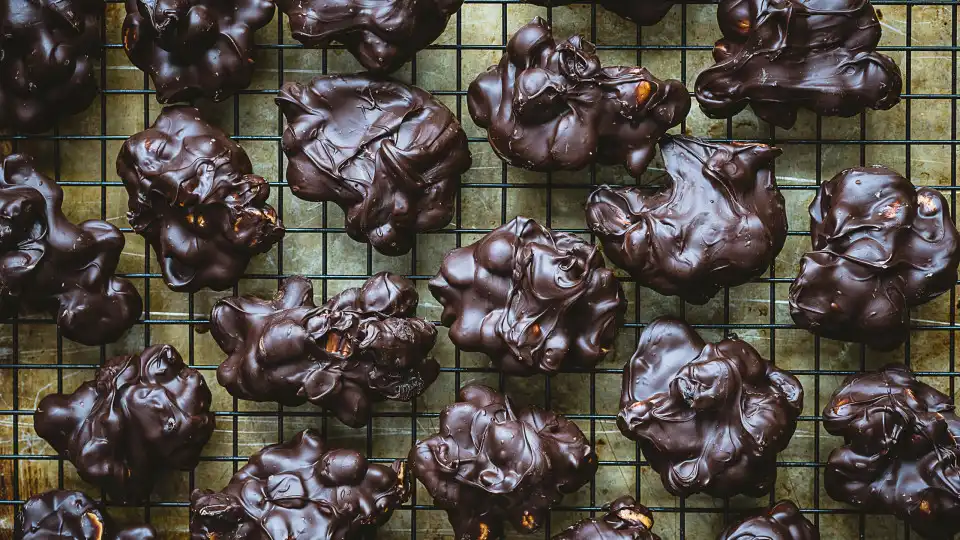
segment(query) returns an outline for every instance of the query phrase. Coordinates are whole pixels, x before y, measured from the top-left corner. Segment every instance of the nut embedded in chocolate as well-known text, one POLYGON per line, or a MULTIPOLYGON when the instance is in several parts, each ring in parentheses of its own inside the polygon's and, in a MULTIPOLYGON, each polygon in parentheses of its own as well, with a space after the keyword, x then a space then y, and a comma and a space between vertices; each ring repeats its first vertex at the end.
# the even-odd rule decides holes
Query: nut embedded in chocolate
POLYGON ((769 509, 764 513, 747 518, 726 528, 717 540, 820 540, 819 531, 802 515, 797 507, 792 501, 782 500, 769 509))
POLYGON ((787 234, 784 200, 778 189, 773 172, 774 159, 782 153, 779 149, 761 144, 711 143, 699 139, 679 136, 661 139, 660 146, 667 173, 666 185, 652 190, 647 186, 610 187, 602 186, 590 196, 586 205, 586 222, 599 239, 612 263, 626 270, 641 284, 665 295, 676 295, 690 303, 705 304, 722 288, 741 285, 764 273, 783 247, 787 234))
POLYGON ((123 234, 113 225, 104 220, 88 220, 76 225, 68 221, 62 210, 63 192, 59 185, 39 172, 29 156, 17 154, 4 157, 0 174, 0 312, 16 312, 18 305, 55 313, 57 324, 64 337, 88 345, 98 345, 116 341, 136 322, 142 312, 142 299, 132 283, 114 275, 125 242, 123 234))
POLYGON ((218 368, 217 379, 233 396, 258 401, 274 401, 295 407, 308 401, 331 411, 345 424, 356 428, 368 424, 373 403, 386 400, 413 401, 438 377, 439 365, 429 354, 436 340, 436 330, 432 324, 415 316, 418 298, 414 284, 406 278, 382 271, 370 278, 359 288, 346 289, 319 307, 314 306, 312 283, 302 276, 285 279, 271 301, 249 296, 224 298, 216 303, 211 313, 211 332, 218 344, 229 356, 218 368))
POLYGON ((29 498, 24 504, 23 510, 18 516, 17 526, 20 532, 19 540, 153 540, 158 537, 156 531, 149 525, 135 526, 122 529, 117 528, 110 517, 98 503, 80 491, 52 490, 29 498))
POLYGON ((874 512, 890 513, 905 521, 925 538, 941 540, 953 539, 960 530, 960 472, 957 465, 960 458, 960 421, 955 414, 952 398, 917 380, 903 365, 890 365, 879 371, 849 376, 834 393, 823 412, 825 428, 829 433, 844 437, 844 445, 832 451, 824 474, 825 488, 831 498, 874 512))
POLYGON ((647 508, 637 503, 632 497, 624 496, 614 501, 606 507, 607 513, 601 517, 582 520, 557 535, 553 536, 551 540, 661 540, 659 536, 651 532, 653 524, 653 516, 647 508))
POLYGON ((274 210, 266 201, 269 195, 269 185, 265 179, 252 173, 252 164, 242 148, 217 127, 202 119, 199 111, 193 107, 175 106, 164 109, 151 127, 129 138, 123 145, 117 159, 117 170, 127 190, 129 211, 127 217, 132 227, 152 245, 167 285, 177 292, 195 292, 205 287, 223 291, 236 284, 253 256, 267 251, 283 236, 284 230, 274 210))
POLYGON ((577 35, 560 42, 556 41, 547 22, 538 17, 513 35, 499 64, 491 67, 472 82, 468 91, 469 112, 476 124, 487 131, 489 142, 498 155, 510 164, 537 171, 580 170, 593 163, 624 165, 632 176, 639 176, 654 157, 654 144, 668 129, 679 124, 690 110, 690 97, 679 80, 660 81, 643 68, 621 66, 601 67, 594 45, 577 35))
POLYGON ((571 234, 554 232, 525 217, 518 217, 470 245, 456 249, 445 255, 440 271, 429 283, 430 290, 443 306, 441 322, 450 327, 449 338, 461 350, 486 353, 503 372, 517 375, 552 374, 563 368, 577 367, 588 368, 597 364, 611 348, 626 308, 626 301, 621 287, 613 272, 605 267, 602 255, 595 246, 571 234))
POLYGON ((700 73, 695 84, 695 93, 702 109, 709 117, 722 118, 733 116, 749 105, 758 117, 779 127, 790 128, 795 123, 798 109, 803 108, 825 116, 854 116, 867 108, 888 110, 899 102, 902 83, 900 71, 892 59, 875 51, 881 35, 880 24, 870 2, 865 0, 721 0, 718 10, 718 21, 724 37, 716 43, 713 53, 716 64, 700 73))
POLYGON ((597 470, 597 457, 592 447, 576 424, 552 412, 533 407, 516 409, 508 397, 486 386, 470 383, 459 391, 457 402, 445 408, 440 417, 440 431, 425 440, 418 441, 408 456, 412 472, 434 499, 436 505, 447 512, 456 540, 495 539, 504 534, 504 522, 510 522, 517 531, 527 533, 537 530, 547 518, 551 506, 589 482, 597 470))
MULTIPOLYGON (((653 25, 663 19, 674 4, 676 0, 598 0, 599 5, 612 12, 639 25, 646 26, 653 25)), ((525 0, 529 3, 546 7, 553 7, 571 4, 578 0, 525 0)))
POLYGON ((270 445, 251 456, 247 465, 234 474, 227 486, 222 491, 196 490, 191 494, 190 531, 193 540, 274 540, 300 538, 323 539, 355 539, 372 537, 373 532, 389 520, 393 512, 409 495, 409 480, 403 460, 395 460, 391 466, 370 463, 356 451, 343 449, 329 449, 317 431, 309 429, 296 434, 289 442, 270 445))
POLYGON ((401 255, 411 250, 418 232, 437 230, 449 224, 455 211, 455 199, 461 175, 471 167, 466 135, 452 112, 423 89, 363 73, 351 75, 320 76, 308 84, 286 83, 275 100, 289 123, 282 136, 282 148, 288 159, 287 178, 294 195, 310 201, 333 201, 345 211, 346 233, 357 242, 369 242, 377 251, 389 255, 401 255))
POLYGON ((210 411, 211 394, 200 372, 185 365, 178 352, 171 345, 153 345, 139 354, 111 358, 97 371, 95 379, 84 383, 72 394, 50 394, 40 401, 34 419, 36 433, 76 466, 81 478, 106 490, 116 500, 136 502, 146 500, 156 479, 171 470, 189 470, 196 467, 202 449, 214 431, 214 415, 210 411))
POLYGON ((776 478, 776 455, 786 447, 795 430, 802 406, 803 390, 797 379, 761 357, 752 346, 735 337, 707 344, 686 322, 665 317, 656 319, 643 331, 636 352, 624 369, 621 409, 617 422, 620 431, 628 438, 639 441, 643 454, 661 477, 664 486, 671 494, 683 496, 701 492, 723 498, 741 494, 757 497, 769 492, 776 478))
POLYGON ((812 250, 802 257, 799 274, 791 286, 789 297, 790 312, 797 325, 823 337, 863 343, 880 350, 892 350, 909 336, 909 309, 925 303, 954 287, 960 262, 960 237, 951 217, 948 203, 942 194, 931 188, 916 188, 911 182, 890 169, 877 167, 846 169, 822 185, 810 206, 812 250))

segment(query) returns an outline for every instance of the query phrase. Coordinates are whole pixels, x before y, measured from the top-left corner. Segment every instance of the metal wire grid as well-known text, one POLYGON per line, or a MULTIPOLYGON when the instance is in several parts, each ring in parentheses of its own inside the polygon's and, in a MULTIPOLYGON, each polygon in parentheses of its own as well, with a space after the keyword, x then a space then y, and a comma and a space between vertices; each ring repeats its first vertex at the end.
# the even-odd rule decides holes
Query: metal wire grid
MULTIPOLYGON (((876 7, 901 6, 906 11, 905 45, 879 47, 888 54, 903 53, 905 126, 904 137, 867 138, 867 115, 860 115, 857 137, 824 138, 824 119, 816 118, 816 137, 799 137, 771 128, 761 142, 815 149, 816 184, 837 171, 822 168, 826 146, 859 146, 859 165, 867 164, 867 147, 892 145, 902 147, 906 157, 904 175, 911 178, 911 148, 924 145, 950 146, 949 185, 939 185, 955 209, 957 194, 957 2, 874 0, 876 7), (924 52, 945 53, 950 56, 950 93, 912 93, 911 56, 924 52), (940 138, 911 138, 911 107, 923 107, 926 100, 950 100, 950 130, 940 138), (913 45, 914 7, 942 6, 951 24, 949 45, 913 45)), ((0 320, 0 392, 12 394, 0 413, 0 424, 12 437, 0 457, 0 536, 12 535, 12 516, 32 493, 23 489, 28 462, 56 461, 57 487, 65 487, 65 464, 47 446, 41 454, 22 452, 21 433, 32 432, 32 403, 24 404, 20 381, 30 370, 41 370, 56 377, 56 392, 72 391, 74 384, 64 386, 64 371, 96 369, 97 362, 65 363, 63 338, 56 334, 56 363, 22 363, 21 332, 28 325, 53 325, 53 319, 32 316, 0 320)), ((59 129, 42 136, 1 136, 16 151, 36 143, 52 144, 52 162, 46 168, 62 186, 100 187, 100 219, 107 219, 108 189, 122 189, 113 171, 114 147, 132 133, 108 135, 108 97, 127 94, 143 96, 143 129, 152 123, 156 106, 147 76, 143 75, 141 88, 113 88, 108 85, 109 57, 123 46, 118 42, 109 42, 106 18, 102 30, 105 45, 100 69, 99 134, 63 134, 59 129), (63 141, 96 141, 100 147, 100 179, 61 181, 63 141)), ((814 438, 812 459, 783 459, 777 464, 782 474, 794 469, 812 470, 810 499, 799 506, 818 525, 829 516, 853 515, 858 522, 849 537, 880 538, 868 525, 866 514, 826 502, 821 494, 820 472, 833 445, 821 441, 819 409, 829 389, 821 395, 822 378, 853 374, 854 369, 823 368, 820 339, 814 338, 812 368, 790 370, 804 380, 809 405, 800 420, 814 438)), ((601 453, 600 467, 635 470, 634 495, 654 510, 660 534, 667 538, 705 538, 694 525, 701 515, 721 515, 725 522, 737 516, 737 502, 679 498, 672 504, 649 504, 644 484, 650 468, 644 459, 613 459, 601 453), (675 531, 664 532, 663 525, 675 525, 675 531)), ((582 174, 579 182, 555 182, 555 175, 545 174, 540 181, 519 183, 510 181, 506 164, 499 164, 500 181, 463 181, 454 224, 431 235, 453 235, 457 247, 492 229, 464 225, 463 196, 472 190, 494 190, 500 193, 500 224, 513 217, 508 211, 508 198, 524 190, 545 190, 547 226, 553 226, 553 197, 562 190, 585 190, 599 182, 596 168, 582 174)), ((226 462, 235 471, 256 448, 241 448, 240 422, 248 418, 276 418, 276 442, 290 437, 284 422, 319 425, 324 433, 341 429, 316 408, 249 410, 233 398, 230 410, 217 410, 218 427, 229 431, 231 453, 205 454, 203 462, 226 462)), ((145 303, 142 321, 142 345, 152 344, 151 328, 180 324, 188 328, 186 350, 180 349, 190 364, 203 371, 210 385, 215 387, 214 364, 197 363, 194 332, 206 325, 208 312, 198 311, 197 295, 187 295, 187 317, 158 317, 151 303, 151 280, 161 279, 148 247, 144 249, 142 271, 123 274, 140 285, 145 303)), ((500 5, 502 23, 498 42, 490 44, 471 43, 461 11, 451 21, 456 43, 436 45, 430 49, 452 51, 456 59, 455 90, 426 89, 451 100, 451 108, 467 125, 470 121, 464 107, 465 88, 476 74, 462 70, 464 54, 469 51, 501 50, 519 20, 508 18, 508 7, 517 4, 516 0, 466 0, 466 4, 500 5)), ((768 359, 777 361, 776 333, 796 329, 792 323, 777 322, 777 291, 788 286, 794 275, 778 275, 774 269, 755 283, 768 285, 768 323, 739 322, 731 319, 731 290, 723 291, 722 321, 693 324, 703 332, 766 332, 769 339, 768 359)), ((324 299, 337 282, 360 280, 380 270, 370 247, 366 245, 366 268, 362 276, 330 270, 328 253, 334 235, 345 233, 343 228, 328 224, 328 212, 340 213, 334 206, 323 203, 319 227, 288 226, 287 242, 299 235, 311 235, 323 251, 321 273, 308 274, 324 299)), ((431 515, 439 512, 429 499, 415 493, 390 524, 392 538, 437 538, 431 515)), ((275 135, 245 135, 241 129, 241 96, 276 93, 276 88, 242 91, 232 102, 233 136, 240 141, 274 142, 279 181, 272 183, 279 215, 284 216, 286 183, 282 176, 284 162, 279 140, 284 122, 278 113, 275 135)), ((600 45, 600 51, 635 51, 637 64, 642 66, 645 52, 679 51, 681 80, 691 88, 687 75, 688 52, 710 50, 710 45, 688 44, 688 11, 694 3, 677 6, 683 23, 678 44, 600 45)), ((913 330, 925 337, 931 333, 947 334, 947 369, 918 371, 928 380, 946 378, 944 389, 955 395, 955 371, 956 291, 950 290, 948 323, 914 323, 913 330)), ((599 424, 615 420, 615 410, 598 411, 598 377, 620 377, 620 366, 606 365, 578 374, 590 383, 587 412, 569 414, 596 443, 599 424)), ((416 403, 406 410, 380 410, 362 435, 368 456, 374 456, 375 424, 383 419, 408 420, 409 443, 430 432, 417 422, 436 420, 441 409, 419 410, 416 403)), ((186 488, 173 497, 158 497, 136 510, 150 523, 158 512, 179 508, 181 521, 165 532, 171 539, 185 536, 187 495, 198 484, 192 471, 186 488)), ((496 377, 496 371, 463 361, 458 351, 451 358, 441 358, 442 372, 453 380, 446 402, 452 401, 457 387, 475 377, 496 377)), ((258 44, 262 54, 276 53, 277 88, 284 82, 285 52, 302 48, 296 43, 284 42, 285 18, 278 11, 275 42, 258 44)), ((624 333, 633 345, 650 316, 641 298, 644 294, 626 279, 634 319, 624 324, 624 333)), ((583 490, 580 500, 563 504, 556 513, 595 513, 606 500, 598 496, 597 480, 583 490)), ((250 272, 243 280, 278 280, 286 275, 283 241, 276 249, 276 273, 250 272)), ((419 266, 416 245, 409 260, 408 277, 422 283, 436 270, 419 266)), ((812 197, 816 185, 783 185, 784 194, 812 197)), ((590 6, 590 27, 579 30, 597 42, 597 6, 590 6)), ((499 376, 499 385, 513 392, 527 388, 529 383, 499 376)), ((556 385, 543 378, 543 403, 555 403, 556 385)), ((548 523, 542 535, 545 539, 571 520, 566 518, 548 523)), ((735 136, 734 121, 727 121, 725 135, 713 140, 746 140, 735 136)), ((790 237, 807 237, 806 227, 792 219, 790 237)), ((386 462, 407 452, 403 446, 372 460, 386 462)), ((488 145, 482 136, 469 137, 474 154, 488 145)), ((910 531, 900 524, 892 538, 911 538, 910 531)), ((868 353, 860 347, 858 368, 867 369, 868 353)), ((583 226, 554 228, 589 236, 583 226)), ((779 485, 768 501, 789 495, 779 485)), ((907 341, 902 360, 911 363, 911 343, 907 341)), ((409 82, 417 83, 417 61, 413 61, 409 82)), ((322 51, 322 74, 328 71, 328 51, 322 51)), ((124 221, 119 224, 130 242, 134 234, 124 221)), ((688 315, 688 306, 677 302, 679 316, 688 315)), ((120 9, 121 0, 107 0, 109 9, 120 9)), ((108 347, 100 347, 99 363, 108 356, 108 347)), ((637 43, 643 43, 644 28, 637 28, 637 43)), ((550 19, 564 7, 545 11, 550 19)), ((198 487, 220 488, 221 484, 198 487)))

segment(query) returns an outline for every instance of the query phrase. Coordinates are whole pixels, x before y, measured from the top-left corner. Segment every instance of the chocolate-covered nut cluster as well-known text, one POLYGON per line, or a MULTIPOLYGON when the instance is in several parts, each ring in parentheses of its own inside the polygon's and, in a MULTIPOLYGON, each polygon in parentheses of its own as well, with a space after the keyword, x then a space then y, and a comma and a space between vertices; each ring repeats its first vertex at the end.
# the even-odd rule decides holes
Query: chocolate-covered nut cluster
POLYGON ((960 472, 956 466, 960 457, 960 421, 955 414, 951 398, 915 378, 903 365, 890 365, 879 371, 849 376, 834 393, 823 412, 825 428, 829 433, 844 437, 844 445, 831 452, 824 475, 826 492, 833 498, 867 510, 891 513, 904 520, 924 537, 941 540, 953 539, 960 530, 960 472))
POLYGON ((591 518, 582 520, 557 535, 553 536, 551 540, 660 540, 659 536, 651 532, 653 525, 653 516, 647 508, 637 503, 632 497, 624 496, 614 501, 606 508, 607 514, 599 518, 591 518))
POLYGON ((411 401, 439 376, 439 364, 428 355, 436 340, 436 330, 432 324, 414 315, 419 299, 412 281, 384 271, 370 278, 359 288, 346 289, 319 307, 314 304, 312 283, 301 276, 285 279, 272 301, 249 296, 224 298, 217 302, 211 313, 211 332, 218 344, 229 356, 218 368, 217 379, 233 396, 258 401, 274 401, 287 405, 299 405, 308 401, 331 411, 344 423, 353 427, 367 425, 373 403, 386 400, 411 401))
POLYGON ((447 107, 420 88, 366 74, 317 77, 309 85, 286 83, 275 100, 289 123, 282 136, 282 147, 289 161, 286 177, 295 196, 312 201, 333 201, 345 211, 346 233, 357 242, 369 242, 377 251, 389 255, 405 254, 414 246, 416 233, 444 228, 453 217, 460 176, 470 168, 471 159, 466 136, 456 117, 447 107))
MULTIPOLYGON (((603 8, 640 25, 646 26, 656 24, 664 17, 674 4, 674 0, 599 0, 598 2, 603 8)), ((578 0, 525 0, 529 3, 546 7, 552 7, 572 4, 578 0)))
POLYGON ((131 62, 150 76, 157 90, 157 100, 162 103, 193 100, 202 96, 219 102, 250 85, 254 66, 254 33, 271 21, 274 14, 274 3, 269 0, 125 0, 126 14, 122 31, 124 49, 131 62))
POLYGON ((724 37, 716 43, 713 53, 716 64, 699 74, 694 90, 702 110, 710 117, 723 118, 737 114, 749 104, 758 118, 788 129, 795 123, 798 109, 803 108, 825 116, 853 116, 868 108, 886 110, 898 104, 902 83, 899 69, 892 59, 875 51, 881 35, 881 28, 872 5, 865 0, 721 0, 718 10, 718 21, 724 37))
POLYGON ((200 372, 185 365, 178 352, 171 345, 153 345, 139 354, 111 358, 97 371, 95 379, 84 383, 72 394, 49 394, 40 401, 34 419, 35 431, 76 467, 81 478, 103 488, 113 498, 126 501, 141 501, 147 498, 156 479, 171 470, 189 470, 196 467, 202 449, 214 431, 214 415, 210 411, 211 394, 200 372))
POLYGON ((440 431, 425 440, 417 441, 409 456, 412 472, 434 499, 435 504, 446 511, 457 540, 500 538, 504 531, 504 522, 510 522, 518 532, 536 531, 547 518, 551 506, 589 482, 597 470, 597 459, 594 450, 579 428, 562 416, 534 407, 516 408, 507 397, 486 386, 471 383, 460 389, 456 403, 445 408, 440 417, 440 431))
POLYGON ((299 433, 287 442, 267 446, 250 457, 248 464, 234 474, 227 486, 221 491, 195 490, 191 496, 190 533, 193 540, 274 540, 300 538, 347 539, 369 538, 376 528, 384 524, 409 494, 409 481, 403 460, 397 460, 390 466, 370 463, 356 451, 328 448, 317 431, 308 429, 299 433))
POLYGON ((204 120, 196 108, 184 106, 166 107, 151 127, 130 137, 123 145, 117 159, 117 171, 128 192, 128 219, 132 227, 152 245, 165 281, 172 290, 180 292, 195 292, 205 287, 221 291, 236 284, 253 256, 265 252, 283 236, 284 230, 274 210, 267 202, 269 187, 265 179, 252 173, 252 165, 244 150, 220 129, 204 120))
POLYGON ((611 262, 626 270, 641 284, 665 295, 676 295, 693 304, 706 304, 721 288, 743 284, 765 272, 783 247, 787 233, 784 200, 777 187, 773 171, 774 159, 782 153, 779 149, 761 144, 713 143, 682 136, 662 139, 660 146, 668 177, 662 187, 651 191, 650 186, 601 187, 590 196, 586 205, 586 222, 597 236, 611 262))
POLYGON ((9 129, 29 133, 46 131, 54 126, 59 118, 81 112, 89 106, 97 94, 97 78, 94 72, 94 65, 100 54, 101 40, 101 25, 105 4, 102 0, 5 0, 0 3, 0 117, 0 129, 9 129))
POLYGON ((88 220, 76 225, 68 221, 62 211, 63 191, 55 182, 38 171, 30 157, 21 154, 4 157, 0 174, 0 312, 16 312, 18 305, 52 312, 64 337, 88 345, 97 345, 115 341, 136 322, 142 311, 142 298, 131 283, 114 275, 125 241, 121 231, 104 220, 88 220))
POLYGON ((802 515, 797 507, 792 501, 784 500, 779 502, 761 514, 747 518, 726 528, 717 540, 820 540, 819 531, 802 515))
POLYGON ((960 261, 960 236, 950 215, 948 203, 942 194, 931 188, 916 188, 909 180, 884 167, 846 169, 822 185, 810 206, 812 250, 802 257, 799 274, 791 286, 789 297, 790 312, 797 325, 823 337, 865 343, 879 350, 895 349, 909 336, 909 308, 928 302, 954 286, 960 261))
POLYGON ((645 456, 660 475, 665 488, 674 495, 688 495, 703 492, 719 498, 741 494, 758 497, 768 492, 776 479, 776 454, 786 447, 796 428, 797 419, 802 408, 803 390, 798 380, 761 357, 753 347, 736 337, 708 344, 686 323, 672 318, 657 318, 643 331, 636 352, 625 368, 618 426, 625 436, 639 442, 645 456))
POLYGON ((571 234, 554 232, 525 217, 518 217, 486 235, 476 243, 453 250, 445 256, 440 271, 429 283, 430 290, 443 306, 441 322, 450 327, 449 337, 456 346, 465 351, 484 352, 505 372, 518 375, 553 374, 562 368, 594 366, 602 359, 612 345, 626 308, 626 302, 621 286, 595 246, 571 234))
POLYGON ((624 165, 632 176, 639 176, 654 157, 654 144, 668 129, 679 124, 690 110, 690 99, 684 86, 676 80, 660 81, 643 68, 622 66, 602 67, 593 44, 576 35, 561 42, 556 41, 547 22, 538 17, 513 35, 499 64, 490 68, 471 83, 468 92, 469 113, 478 126, 487 130, 490 144, 501 158, 513 165, 537 171, 579 170, 593 163, 624 165))
POLYGON ((115 526, 111 518, 98 503, 80 491, 52 490, 29 498, 24 504, 23 510, 18 516, 19 540, 153 540, 158 537, 156 531, 149 525, 137 526, 120 529, 115 526))
POLYGON ((464 0, 386 0, 375 2, 365 2, 361 0, 276 0, 280 10, 289 17, 292 36, 306 46, 313 48, 327 47, 331 41, 342 43, 366 70, 379 73, 388 73, 396 70, 415 57, 416 53, 432 44, 443 32, 451 15, 459 9, 464 0))

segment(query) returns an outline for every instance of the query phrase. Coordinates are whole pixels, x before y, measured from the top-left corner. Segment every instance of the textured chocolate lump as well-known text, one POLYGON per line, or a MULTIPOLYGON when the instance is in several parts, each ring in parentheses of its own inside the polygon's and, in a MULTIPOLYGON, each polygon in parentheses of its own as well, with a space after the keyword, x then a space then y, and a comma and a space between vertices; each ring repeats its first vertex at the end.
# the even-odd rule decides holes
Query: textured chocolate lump
POLYGON ((578 522, 557 535, 553 536, 551 540, 662 540, 651 531, 653 524, 653 518, 651 512, 645 507, 637 503, 632 497, 624 496, 614 501, 604 509, 608 512, 601 517, 585 519, 578 522))
POLYGON ((19 540, 153 540, 159 537, 154 528, 148 525, 136 526, 120 529, 98 503, 80 491, 52 490, 29 498, 24 504, 23 510, 18 516, 17 526, 20 532, 19 540))
MULTIPOLYGON (((608 10, 639 25, 645 26, 654 25, 664 17, 674 4, 674 0, 598 0, 599 5, 608 10)), ((553 7, 571 4, 579 0, 525 0, 529 3, 546 7, 553 7)))
POLYGON ((820 540, 819 532, 810 521, 803 517, 795 503, 788 500, 784 500, 777 503, 765 512, 745 519, 726 528, 717 540, 820 540))

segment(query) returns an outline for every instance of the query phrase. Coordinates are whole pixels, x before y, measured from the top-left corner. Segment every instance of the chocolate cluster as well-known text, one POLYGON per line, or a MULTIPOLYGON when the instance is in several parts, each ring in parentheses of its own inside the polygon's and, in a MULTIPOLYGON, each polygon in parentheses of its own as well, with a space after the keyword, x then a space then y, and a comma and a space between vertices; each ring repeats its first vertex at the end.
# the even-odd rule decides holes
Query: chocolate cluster
POLYGON ((33 159, 20 153, 3 158, 0 174, 0 313, 16 313, 19 306, 52 312, 64 337, 90 346, 114 342, 136 322, 142 312, 142 299, 131 282, 114 276, 125 241, 123 235, 114 225, 102 220, 90 220, 77 224, 71 223, 62 212, 63 192, 59 185, 36 170, 33 159))
POLYGON ((782 153, 779 149, 761 144, 731 143, 711 143, 695 138, 679 136, 661 139, 661 153, 668 175, 661 186, 601 187, 591 194, 585 207, 587 223, 600 241, 606 254, 614 264, 628 271, 638 283, 665 295, 678 295, 685 301, 696 304, 705 304, 722 288, 743 284, 763 274, 783 247, 788 232, 784 200, 778 189, 773 172, 774 159, 782 153))
POLYGON ((283 281, 275 297, 269 300, 248 296, 224 298, 215 303, 211 316, 211 332, 221 349, 230 356, 217 369, 217 379, 233 396, 256 401, 273 401, 293 406, 311 402, 330 411, 351 428, 366 425, 370 419, 372 404, 386 400, 413 401, 438 377, 439 365, 429 354, 436 340, 436 328, 430 323, 414 315, 419 299, 413 283, 405 278, 382 271, 369 279, 361 287, 345 289, 318 308, 314 303, 312 283, 304 277, 292 277, 283 281))
POLYGON ((552 231, 525 217, 518 217, 486 235, 474 244, 453 250, 445 256, 439 272, 429 283, 430 290, 443 306, 441 322, 450 327, 449 338, 461 350, 486 353, 501 370, 514 375, 552 374, 563 368, 588 368, 597 364, 611 348, 626 308, 626 301, 621 287, 613 272, 605 267, 602 255, 595 246, 571 234, 552 231))
POLYGON ((661 477, 664 487, 672 494, 682 496, 702 492, 721 498, 742 494, 755 497, 768 493, 776 479, 776 454, 786 447, 795 430, 802 407, 803 389, 795 377, 762 358, 754 348, 734 336, 716 343, 707 343, 686 323, 672 318, 657 318, 643 331, 637 350, 625 368, 618 426, 625 436, 639 442, 644 455, 661 477))
POLYGON ((831 397, 823 412, 825 429, 831 434, 844 437, 844 445, 831 452, 824 475, 825 487, 829 497, 870 511, 890 513, 905 521, 925 538, 947 540, 960 533, 960 472, 956 466, 960 457, 960 421, 955 414, 952 398, 917 380, 903 365, 890 365, 879 371, 854 375, 847 378, 831 397))
POLYGON ((369 242, 377 251, 389 255, 402 255, 413 247, 418 232, 437 230, 449 224, 455 211, 455 201, 461 175, 469 169, 472 163, 466 136, 455 115, 439 101, 420 88, 364 74, 320 76, 308 84, 286 83, 275 100, 288 121, 282 137, 282 148, 289 161, 286 176, 294 195, 310 201, 333 201, 344 210, 346 233, 357 242, 369 242))
POLYGON ((820 540, 819 532, 810 521, 803 517, 796 505, 792 501, 784 500, 777 503, 765 512, 745 519, 726 528, 717 540, 820 540))
POLYGON ((652 532, 653 518, 649 510, 635 501, 632 497, 624 496, 613 501, 606 509, 607 513, 599 518, 591 518, 582 520, 558 534, 552 537, 552 540, 660 540, 660 537, 652 532))
POLYGON ((222 291, 236 284, 253 256, 265 252, 283 236, 284 231, 275 211, 266 201, 269 195, 269 185, 265 179, 252 173, 252 165, 244 150, 220 129, 204 120, 196 108, 184 106, 164 108, 151 127, 130 137, 123 145, 117 159, 117 171, 128 192, 128 220, 135 231, 143 236, 153 247, 165 281, 172 290, 179 292, 195 292, 205 287, 222 291))
POLYGON ((102 488, 115 500, 135 502, 146 500, 156 479, 171 470, 190 470, 196 467, 202 449, 215 429, 214 415, 210 411, 211 393, 199 371, 185 365, 178 352, 171 345, 153 345, 139 354, 111 358, 97 371, 95 379, 84 383, 71 394, 49 394, 40 401, 34 419, 35 431, 76 467, 81 478, 102 488))
POLYGON ((150 76, 156 88, 158 101, 162 103, 193 100, 201 97, 221 101, 250 85, 254 67, 254 33, 272 20, 275 8, 272 0, 125 0, 126 14, 122 29, 123 47, 131 62, 150 76))
POLYGON ((5 0, 0 3, 0 115, 0 129, 31 133, 41 132, 52 128, 61 117, 78 113, 86 109, 97 95, 97 75, 94 71, 95 63, 100 56, 101 38, 101 22, 105 7, 104 0, 5 0))
POLYGON ((846 169, 822 184, 810 207, 812 250, 802 257, 799 274, 791 286, 789 297, 790 312, 797 325, 823 337, 865 343, 879 350, 892 350, 901 344, 909 334, 909 309, 925 303, 954 287, 960 262, 960 239, 944 196, 933 188, 916 188, 909 180, 884 167, 846 169))
POLYGON ((153 540, 159 536, 150 525, 137 526, 120 529, 98 503, 80 491, 52 490, 29 498, 25 503, 18 519, 19 540, 153 540))
POLYGON ((670 128, 679 124, 690 110, 690 97, 680 81, 657 79, 644 68, 620 66, 602 67, 594 45, 577 35, 559 42, 554 38, 547 22, 538 17, 513 34, 499 64, 491 67, 472 82, 468 90, 469 112, 475 123, 487 131, 489 142, 498 155, 510 164, 537 171, 580 170, 594 163, 624 165, 632 176, 639 176, 654 157, 655 142, 670 128))
POLYGON ((722 118, 733 116, 749 105, 760 119, 784 128, 792 127, 801 108, 826 116, 853 116, 868 108, 883 110, 890 109, 899 102, 902 83, 900 71, 892 59, 875 51, 881 36, 880 24, 870 2, 862 0, 721 0, 718 9, 718 21, 724 37, 716 43, 713 54, 716 64, 700 73, 695 84, 695 93, 702 109, 709 117, 722 118))
POLYGON ((394 510, 409 496, 409 481, 403 460, 396 460, 391 466, 369 463, 361 454, 352 450, 328 448, 317 431, 308 429, 297 434, 290 441, 267 446, 249 458, 248 464, 235 473, 226 487, 222 491, 196 490, 191 495, 190 537, 195 540, 273 540, 298 538, 339 539, 372 538, 375 529, 389 520, 394 510))
MULTIPOLYGON (((660 21, 669 11, 674 4, 674 0, 598 0, 598 4, 610 11, 639 25, 646 26, 653 25, 660 21)), ((571 4, 579 0, 525 0, 529 3, 546 7, 553 7, 571 4)))
POLYGON ((594 450, 579 428, 566 418, 535 407, 516 408, 508 397, 486 386, 471 383, 459 390, 457 402, 441 412, 439 432, 415 444, 409 456, 412 472, 433 498, 436 505, 447 512, 456 540, 499 539, 504 533, 504 523, 509 522, 518 532, 527 533, 537 530, 548 517, 551 506, 589 482, 596 472, 598 463, 594 450))

